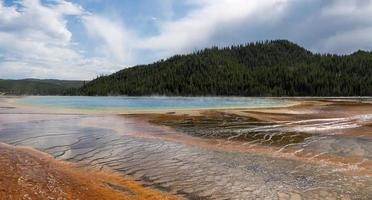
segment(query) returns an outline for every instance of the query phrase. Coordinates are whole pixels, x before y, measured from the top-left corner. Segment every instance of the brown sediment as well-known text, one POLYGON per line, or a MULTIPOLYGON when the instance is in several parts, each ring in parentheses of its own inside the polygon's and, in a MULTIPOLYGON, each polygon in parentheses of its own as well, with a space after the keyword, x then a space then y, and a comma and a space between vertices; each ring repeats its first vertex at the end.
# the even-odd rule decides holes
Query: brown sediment
POLYGON ((118 133, 122 133, 133 136, 154 139, 158 139, 190 145, 204 148, 216 151, 233 152, 248 152, 267 156, 280 157, 285 159, 302 161, 308 163, 326 164, 345 169, 344 171, 351 175, 372 175, 372 161, 359 157, 338 156, 328 153, 324 153, 304 151, 297 151, 300 150, 289 146, 284 148, 283 145, 252 144, 249 144, 245 141, 238 140, 228 141, 222 138, 209 138, 197 137, 186 134, 182 134, 166 126, 160 127, 160 130, 151 130, 145 131, 146 127, 153 128, 153 129, 157 127, 147 125, 144 120, 149 120, 149 118, 142 118, 143 116, 136 115, 135 118, 141 117, 141 119, 136 120, 142 128, 142 131, 137 131, 133 132, 129 131, 125 131, 119 127, 114 128, 118 133), (350 168, 351 165, 355 168, 350 168))
POLYGON ((349 156, 339 156, 332 154, 324 152, 325 153, 303 152, 297 152, 293 149, 289 148, 281 152, 284 158, 304 161, 308 163, 321 163, 329 165, 338 166, 338 169, 346 174, 356 176, 372 175, 372 161, 361 157, 349 156))
POLYGON ((261 120, 270 121, 292 121, 297 120, 330 118, 347 117, 356 116, 354 115, 372 114, 372 103, 365 103, 349 101, 334 101, 330 100, 306 101, 306 100, 301 103, 294 106, 288 107, 279 108, 261 109, 249 109, 236 111, 243 115, 246 113, 246 115, 257 118, 261 120))
MULTIPOLYGON (((277 122, 294 122, 302 120, 327 119, 335 119, 339 118, 350 119, 354 117, 359 117, 364 115, 368 115, 372 116, 372 103, 363 103, 356 101, 333 101, 330 99, 326 100, 322 100, 307 102, 309 101, 304 101, 304 103, 291 107, 285 108, 263 109, 257 109, 234 111, 230 111, 233 113, 251 117, 264 121, 277 122)), ((357 127, 316 132, 318 134, 333 134, 356 137, 372 138, 372 120, 367 120, 365 121, 358 121, 354 123, 358 125, 357 127)))
POLYGON ((305 138, 309 137, 312 135, 307 133, 289 132, 278 134, 269 135, 265 133, 260 133, 260 131, 250 134, 236 134, 227 130, 232 129, 259 127, 262 125, 276 125, 273 123, 260 121, 254 118, 225 112, 208 111, 196 116, 186 115, 177 115, 157 114, 149 115, 149 122, 167 126, 186 131, 189 135, 212 139, 227 139, 231 141, 254 142, 262 145, 279 146, 303 142, 305 138), (224 130, 226 131, 221 134, 214 134, 210 132, 224 130))
MULTIPOLYGON (((340 156, 327 152, 318 152, 316 148, 314 151, 294 148, 291 145, 302 143, 305 139, 314 135, 340 134, 346 137, 361 137, 368 138, 372 137, 372 129, 371 122, 360 122, 360 127, 320 131, 311 133, 301 132, 287 132, 280 135, 275 135, 268 140, 266 134, 251 134, 237 135, 232 134, 227 131, 222 134, 204 134, 212 129, 223 130, 231 128, 241 128, 238 126, 250 125, 259 127, 261 122, 265 125, 295 122, 301 120, 305 120, 339 118, 345 118, 363 115, 372 114, 372 105, 367 103, 354 102, 348 101, 339 101, 326 100, 322 101, 310 100, 306 100, 301 103, 291 107, 287 107, 248 109, 239 110, 235 109, 225 110, 201 111, 197 114, 181 112, 151 114, 139 114, 125 115, 142 122, 146 121, 153 124, 159 125, 165 129, 161 134, 153 134, 151 131, 133 134, 136 136, 153 137, 196 146, 222 151, 250 152, 272 156, 277 156, 289 159, 300 160, 313 163, 326 163, 331 165, 344 166, 350 168, 349 173, 358 174, 372 174, 372 161, 362 157, 354 156, 340 156)), ((299 127, 304 126, 301 123, 299 127)))
POLYGON ((81 168, 75 164, 57 160, 46 154, 30 148, 20 147, 16 147, 0 143, 0 199, 85 199, 110 200, 121 199, 125 200, 160 199, 177 199, 176 197, 150 188, 146 188, 131 178, 117 173, 105 171, 98 171, 81 168))

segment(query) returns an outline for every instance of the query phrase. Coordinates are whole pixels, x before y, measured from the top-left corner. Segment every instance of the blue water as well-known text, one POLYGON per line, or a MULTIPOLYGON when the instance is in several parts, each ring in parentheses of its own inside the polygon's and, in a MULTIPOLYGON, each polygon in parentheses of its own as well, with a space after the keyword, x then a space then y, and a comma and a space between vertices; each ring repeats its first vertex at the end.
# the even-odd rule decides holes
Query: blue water
POLYGON ((233 97, 125 97, 121 96, 109 97, 97 97, 75 96, 32 96, 19 99, 18 103, 26 105, 46 106, 73 109, 92 109, 129 110, 142 109, 146 110, 169 109, 179 109, 218 108, 229 108, 262 107, 271 106, 288 105, 287 101, 259 98, 233 97))

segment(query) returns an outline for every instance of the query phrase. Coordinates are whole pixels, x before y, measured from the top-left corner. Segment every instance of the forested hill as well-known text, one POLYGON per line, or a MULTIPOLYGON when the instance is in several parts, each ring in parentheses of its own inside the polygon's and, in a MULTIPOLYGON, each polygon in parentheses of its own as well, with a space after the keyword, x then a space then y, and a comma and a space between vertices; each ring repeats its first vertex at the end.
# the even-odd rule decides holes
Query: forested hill
POLYGON ((84 85, 84 81, 57 80, 53 79, 30 79, 12 80, 0 79, 0 94, 13 95, 61 95, 76 89, 84 85))
POLYGON ((191 96, 208 95, 215 96, 224 95, 247 96, 353 96, 372 95, 372 53, 361 51, 348 55, 315 54, 295 44, 285 40, 270 41, 253 43, 225 48, 210 48, 187 55, 176 55, 166 60, 162 60, 153 64, 137 66, 119 71, 111 75, 97 78, 78 90, 76 94, 85 95, 174 95, 191 96))

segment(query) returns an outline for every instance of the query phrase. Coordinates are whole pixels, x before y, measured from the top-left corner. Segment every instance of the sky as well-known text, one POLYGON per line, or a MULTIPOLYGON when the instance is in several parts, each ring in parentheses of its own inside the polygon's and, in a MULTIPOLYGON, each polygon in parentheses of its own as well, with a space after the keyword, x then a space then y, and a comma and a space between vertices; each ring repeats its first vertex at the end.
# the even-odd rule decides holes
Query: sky
POLYGON ((146 64, 178 54, 190 53, 197 50, 213 46, 227 46, 263 40, 288 39, 314 52, 327 53, 348 54, 360 49, 368 51, 372 50, 372 0, 70 0, 0 0, 0 78, 18 79, 23 78, 47 78, 77 80, 89 80, 101 75, 109 74, 124 68, 140 64, 146 64))

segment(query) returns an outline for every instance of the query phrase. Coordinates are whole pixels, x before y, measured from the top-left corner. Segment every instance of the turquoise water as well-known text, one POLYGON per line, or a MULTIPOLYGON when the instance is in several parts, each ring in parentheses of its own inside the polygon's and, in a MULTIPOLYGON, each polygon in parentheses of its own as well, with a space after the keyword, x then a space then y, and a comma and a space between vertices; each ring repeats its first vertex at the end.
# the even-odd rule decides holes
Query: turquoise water
POLYGON ((229 97, 124 97, 122 96, 102 97, 70 96, 32 96, 19 99, 18 103, 26 105, 46 106, 55 107, 75 109, 105 109, 116 110, 120 109, 127 110, 143 109, 147 110, 166 109, 184 109, 213 108, 224 108, 235 107, 239 108, 250 107, 261 107, 272 106, 287 105, 288 101, 277 100, 262 98, 229 97))

